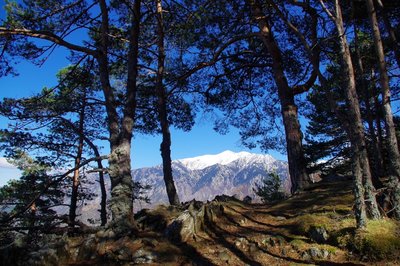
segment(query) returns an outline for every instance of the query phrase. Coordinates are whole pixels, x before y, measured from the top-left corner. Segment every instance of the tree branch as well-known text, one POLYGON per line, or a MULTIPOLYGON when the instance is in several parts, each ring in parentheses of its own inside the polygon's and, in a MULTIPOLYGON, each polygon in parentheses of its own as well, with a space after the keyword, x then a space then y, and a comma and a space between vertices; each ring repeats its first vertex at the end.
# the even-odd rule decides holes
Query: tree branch
POLYGON ((4 27, 0 27, 0 36, 4 36, 17 35, 30 37, 40 39, 47 40, 54 43, 72 50, 85 53, 90 55, 97 56, 98 52, 95 50, 89 49, 89 48, 77 45, 71 43, 66 41, 60 37, 50 32, 46 31, 37 31, 25 29, 8 29, 4 27))
POLYGON ((39 197, 43 195, 51 186, 56 184, 61 181, 76 170, 90 163, 90 162, 99 160, 106 159, 110 156, 106 155, 103 155, 103 156, 91 158, 84 161, 82 163, 66 172, 50 182, 48 182, 42 190, 41 192, 40 192, 21 210, 7 217, 0 221, 0 224, 4 224, 10 221, 19 216, 28 210, 35 202, 35 201, 39 199, 39 197))

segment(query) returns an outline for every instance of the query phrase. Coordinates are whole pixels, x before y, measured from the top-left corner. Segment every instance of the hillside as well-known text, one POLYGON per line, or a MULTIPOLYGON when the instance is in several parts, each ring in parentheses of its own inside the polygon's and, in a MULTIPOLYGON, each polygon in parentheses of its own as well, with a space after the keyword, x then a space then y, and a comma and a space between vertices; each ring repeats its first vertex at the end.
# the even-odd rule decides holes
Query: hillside
MULTIPOLYGON (((254 193, 253 189, 258 182, 270 172, 277 172, 281 178, 287 193, 290 191, 290 181, 288 178, 288 169, 287 162, 278 160, 269 155, 257 154, 246 152, 239 152, 225 151, 218 154, 197 156, 197 157, 180 159, 172 162, 173 175, 179 197, 182 202, 186 202, 195 199, 199 201, 208 201, 213 199, 218 195, 223 195, 235 196, 240 199, 249 196, 256 200, 258 199, 254 193)), ((163 179, 163 171, 161 165, 136 169, 132 171, 133 180, 139 182, 144 185, 149 185, 150 189, 143 194, 152 201, 149 203, 137 201, 134 204, 134 211, 136 212, 144 208, 152 208, 160 204, 167 204, 168 200, 163 179)), ((98 207, 101 200, 100 196, 101 194, 99 186, 93 186, 89 189, 98 196, 91 201, 88 201, 79 207, 80 220, 86 223, 89 219, 95 221, 99 219, 98 207)), ((111 190, 108 176, 106 179, 107 191, 111 190)), ((95 181, 96 177, 93 175, 88 178, 95 181)))
MULTIPOLYGON (((236 195, 236 197, 241 199, 248 195, 255 199, 254 187, 256 183, 260 182, 261 178, 265 176, 270 172, 277 172, 281 178, 286 187, 288 193, 290 189, 290 182, 288 179, 288 173, 287 162, 277 160, 269 155, 257 154, 246 152, 239 152, 225 151, 221 153, 213 155, 205 155, 192 158, 187 158, 173 161, 172 166, 175 184, 181 201, 186 202, 195 199, 201 201, 211 200, 218 195, 236 195)), ((132 171, 133 180, 152 187, 146 194, 151 200, 151 204, 140 203, 143 208, 152 207, 161 203, 168 203, 163 177, 162 166, 158 166, 136 169, 132 171)))
POLYGON ((353 199, 350 180, 342 179, 335 181, 325 181, 315 184, 308 190, 287 200, 272 205, 248 204, 230 197, 219 197, 215 200, 206 204, 195 202, 186 205, 186 211, 162 206, 150 211, 143 211, 135 216, 139 226, 137 234, 120 238, 102 231, 84 236, 59 237, 53 246, 48 245, 26 257, 37 258, 39 253, 42 261, 56 259, 66 265, 395 265, 400 262, 399 224, 390 221, 370 222, 366 231, 355 233, 355 221, 352 213, 353 199))

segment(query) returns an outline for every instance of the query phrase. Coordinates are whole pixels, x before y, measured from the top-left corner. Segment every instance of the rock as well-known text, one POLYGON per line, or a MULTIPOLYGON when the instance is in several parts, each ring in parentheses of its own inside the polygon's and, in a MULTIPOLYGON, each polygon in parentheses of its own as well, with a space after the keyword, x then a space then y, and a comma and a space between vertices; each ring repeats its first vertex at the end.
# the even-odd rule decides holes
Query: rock
POLYGON ((329 237, 329 236, 325 228, 318 226, 312 226, 309 230, 309 237, 314 241, 318 243, 325 243, 328 241, 329 237))
MULTIPOLYGON (((262 240, 261 243, 262 246, 268 246, 270 242, 270 238, 266 238, 262 240)), ((259 244, 260 246, 260 243, 259 244)))
POLYGON ((222 260, 223 261, 227 262, 227 264, 230 258, 231 257, 227 251, 222 251, 218 253, 218 258, 222 260))
POLYGON ((142 248, 139 248, 132 256, 132 261, 134 264, 149 263, 153 263, 157 260, 157 256, 154 252, 148 251, 142 248))
POLYGON ((313 247, 309 249, 309 253, 312 259, 317 259, 322 257, 322 253, 320 249, 313 247))
POLYGON ((308 252, 312 260, 313 259, 327 259, 329 256, 329 252, 327 250, 323 249, 315 248, 317 247, 313 247, 309 249, 308 252))
POLYGON ((329 255, 330 255, 328 251, 326 250, 322 250, 322 258, 324 259, 328 259, 329 255))
POLYGON ((270 241, 271 246, 282 246, 285 242, 284 238, 280 236, 274 236, 276 237, 272 237, 271 236, 270 241))
POLYGON ((249 247, 249 251, 252 253, 257 252, 259 250, 256 244, 254 243, 250 243, 249 247))
POLYGON ((134 256, 129 248, 125 247, 121 247, 121 248, 117 250, 117 259, 120 261, 131 261, 134 256))
POLYGON ((19 248, 23 248, 28 245, 27 241, 27 237, 24 235, 20 233, 16 233, 15 238, 13 243, 14 247, 19 248))
POLYGON ((247 239, 242 237, 238 238, 235 242, 235 246, 239 248, 244 250, 248 250, 249 248, 249 243, 247 239))
POLYGON ((304 252, 302 255, 302 259, 306 261, 310 261, 311 259, 311 257, 309 253, 308 252, 304 252))
POLYGON ((282 221, 287 220, 287 218, 282 216, 277 216, 274 218, 278 221, 282 221))

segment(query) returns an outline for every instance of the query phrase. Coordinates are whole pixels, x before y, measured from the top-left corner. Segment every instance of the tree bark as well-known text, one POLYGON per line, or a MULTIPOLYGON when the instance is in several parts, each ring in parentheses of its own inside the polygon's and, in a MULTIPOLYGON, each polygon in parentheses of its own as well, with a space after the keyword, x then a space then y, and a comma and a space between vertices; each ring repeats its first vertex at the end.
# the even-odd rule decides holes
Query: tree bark
POLYGON ((388 33, 392 43, 393 43, 393 49, 395 57, 398 67, 400 67, 400 44, 398 41, 395 31, 392 26, 388 17, 386 8, 380 0, 379 0, 375 2, 378 3, 378 7, 380 8, 382 17, 383 19, 386 30, 388 33))
POLYGON ((73 228, 75 226, 76 212, 78 196, 78 190, 80 182, 79 174, 79 170, 78 166, 79 166, 81 162, 84 144, 84 125, 85 117, 86 99, 86 94, 84 93, 80 110, 79 114, 79 118, 78 135, 79 133, 78 141, 78 145, 77 152, 75 160, 75 168, 72 181, 72 188, 70 205, 69 214, 69 226, 73 228))
POLYGON ((372 184, 372 179, 366 144, 365 141, 364 129, 360 111, 359 101, 356 89, 355 75, 349 47, 344 27, 341 8, 338 0, 335 0, 335 10, 336 16, 334 20, 337 28, 339 38, 340 54, 342 58, 343 68, 343 72, 347 85, 345 89, 346 100, 347 100, 349 106, 350 132, 350 140, 352 143, 354 151, 358 157, 358 162, 361 166, 366 200, 369 213, 373 219, 378 219, 381 217, 376 200, 375 193, 374 195, 375 190, 372 184))
POLYGON ((366 119, 368 124, 368 128, 371 140, 372 152, 372 157, 371 155, 372 163, 372 179, 374 187, 382 187, 383 185, 379 178, 383 176, 382 170, 383 170, 381 150, 379 148, 374 126, 373 118, 370 101, 371 97, 369 91, 369 89, 366 83, 365 74, 361 54, 359 50, 359 42, 357 28, 355 22, 354 23, 355 37, 354 41, 355 45, 355 60, 357 69, 360 77, 359 82, 361 91, 364 93, 364 98, 366 113, 366 119))
POLYGON ((181 204, 178 196, 173 178, 171 154, 171 135, 169 127, 167 104, 167 93, 163 84, 165 61, 164 33, 162 0, 156 0, 157 18, 157 31, 158 39, 157 43, 158 49, 158 66, 156 80, 156 87, 158 98, 158 115, 160 123, 162 135, 162 142, 160 146, 161 155, 163 163, 163 170, 164 180, 169 201, 170 204, 177 206, 181 204))
POLYGON ((136 85, 137 77, 140 24, 140 12, 141 0, 134 0, 129 41, 128 61, 127 66, 128 71, 126 99, 124 104, 122 120, 119 117, 117 111, 118 106, 110 82, 110 78, 108 66, 108 47, 109 43, 108 36, 109 28, 108 19, 108 10, 105 0, 100 0, 99 2, 102 15, 100 52, 97 58, 99 66, 100 80, 105 97, 110 146, 109 169, 109 174, 111 182, 111 196, 110 205, 112 217, 112 224, 119 232, 123 233, 128 232, 134 228, 133 211, 133 183, 131 175, 131 142, 133 131, 134 118, 136 109, 136 95, 137 89, 136 85))
MULTIPOLYGON (((345 118, 340 112, 337 105, 332 96, 329 96, 330 104, 340 119, 345 129, 351 143, 352 151, 352 167, 354 182, 354 186, 356 207, 355 211, 356 215, 357 226, 361 228, 365 225, 365 202, 368 202, 369 210, 372 218, 379 218, 380 216, 375 196, 372 192, 371 187, 372 186, 371 175, 364 135, 364 130, 361 117, 358 96, 356 90, 354 69, 352 63, 350 52, 343 24, 342 12, 338 0, 334 0, 335 15, 327 8, 322 0, 319 1, 325 12, 332 20, 336 27, 339 40, 340 54, 342 61, 342 73, 346 80, 345 95, 348 107, 348 114, 345 118), (366 186, 370 191, 364 191, 366 186), (364 199, 366 194, 367 200, 364 199)), ((319 71, 319 77, 322 85, 328 88, 327 80, 319 71)))
POLYGON ((291 190, 292 193, 302 190, 309 184, 309 177, 306 170, 306 166, 302 144, 302 134, 298 117, 297 107, 295 103, 293 90, 289 85, 284 72, 283 60, 281 52, 270 29, 270 27, 263 13, 261 3, 257 0, 248 0, 252 11, 253 18, 257 23, 261 33, 261 40, 271 56, 272 60, 272 69, 275 82, 278 88, 278 92, 285 131, 286 139, 286 145, 288 156, 289 171, 292 185, 291 190))
POLYGON ((360 163, 359 152, 357 148, 353 149, 352 162, 352 170, 354 177, 354 185, 355 205, 355 209, 356 225, 358 229, 365 228, 366 226, 366 209, 364 195, 364 190, 362 176, 362 170, 360 166, 360 163))
POLYGON ((389 186, 392 190, 394 209, 394 213, 396 218, 400 219, 400 184, 399 180, 400 176, 400 156, 393 118, 390 96, 389 77, 388 77, 384 51, 380 32, 376 15, 376 10, 372 0, 366 0, 371 26, 373 32, 374 42, 377 58, 378 56, 378 64, 380 76, 380 81, 383 104, 384 116, 386 128, 388 156, 390 167, 389 182, 389 186))

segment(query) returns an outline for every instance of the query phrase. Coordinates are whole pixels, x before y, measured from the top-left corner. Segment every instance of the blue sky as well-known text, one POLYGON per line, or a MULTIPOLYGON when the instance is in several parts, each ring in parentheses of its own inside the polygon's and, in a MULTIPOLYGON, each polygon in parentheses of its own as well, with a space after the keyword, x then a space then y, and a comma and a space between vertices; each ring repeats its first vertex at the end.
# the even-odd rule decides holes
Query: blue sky
MULTIPOLYGON (((214 131, 212 123, 200 115, 192 131, 186 132, 171 129, 172 137, 172 159, 178 159, 192 157, 207 154, 216 154, 226 150, 230 150, 236 152, 249 150, 240 145, 238 130, 233 129, 226 135, 220 135, 214 131)), ((44 65, 39 67, 27 62, 22 61, 17 65, 18 77, 4 77, 0 78, 0 100, 6 97, 18 98, 32 95, 38 92, 45 86, 50 87, 56 85, 56 79, 55 74, 62 68, 68 65, 68 61, 64 58, 68 54, 65 49, 59 48, 51 55, 44 65)), ((132 167, 136 168, 156 165, 161 163, 159 148, 161 140, 161 136, 154 136, 136 135, 133 141, 132 162, 132 167)), ((18 176, 18 172, 5 165, 0 163, 0 186, 5 184, 10 177, 14 178, 18 176)), ((273 151, 269 153, 277 159, 286 160, 286 156, 273 151)), ((0 0, 0 18, 4 18, 4 0, 0 0)), ((6 128, 8 123, 5 119, 0 117, 0 128, 6 128)), ((260 149, 254 149, 250 152, 261 153, 260 149)), ((103 146, 108 147, 107 142, 103 146)), ((0 157, 2 155, 0 150, 0 157)))

